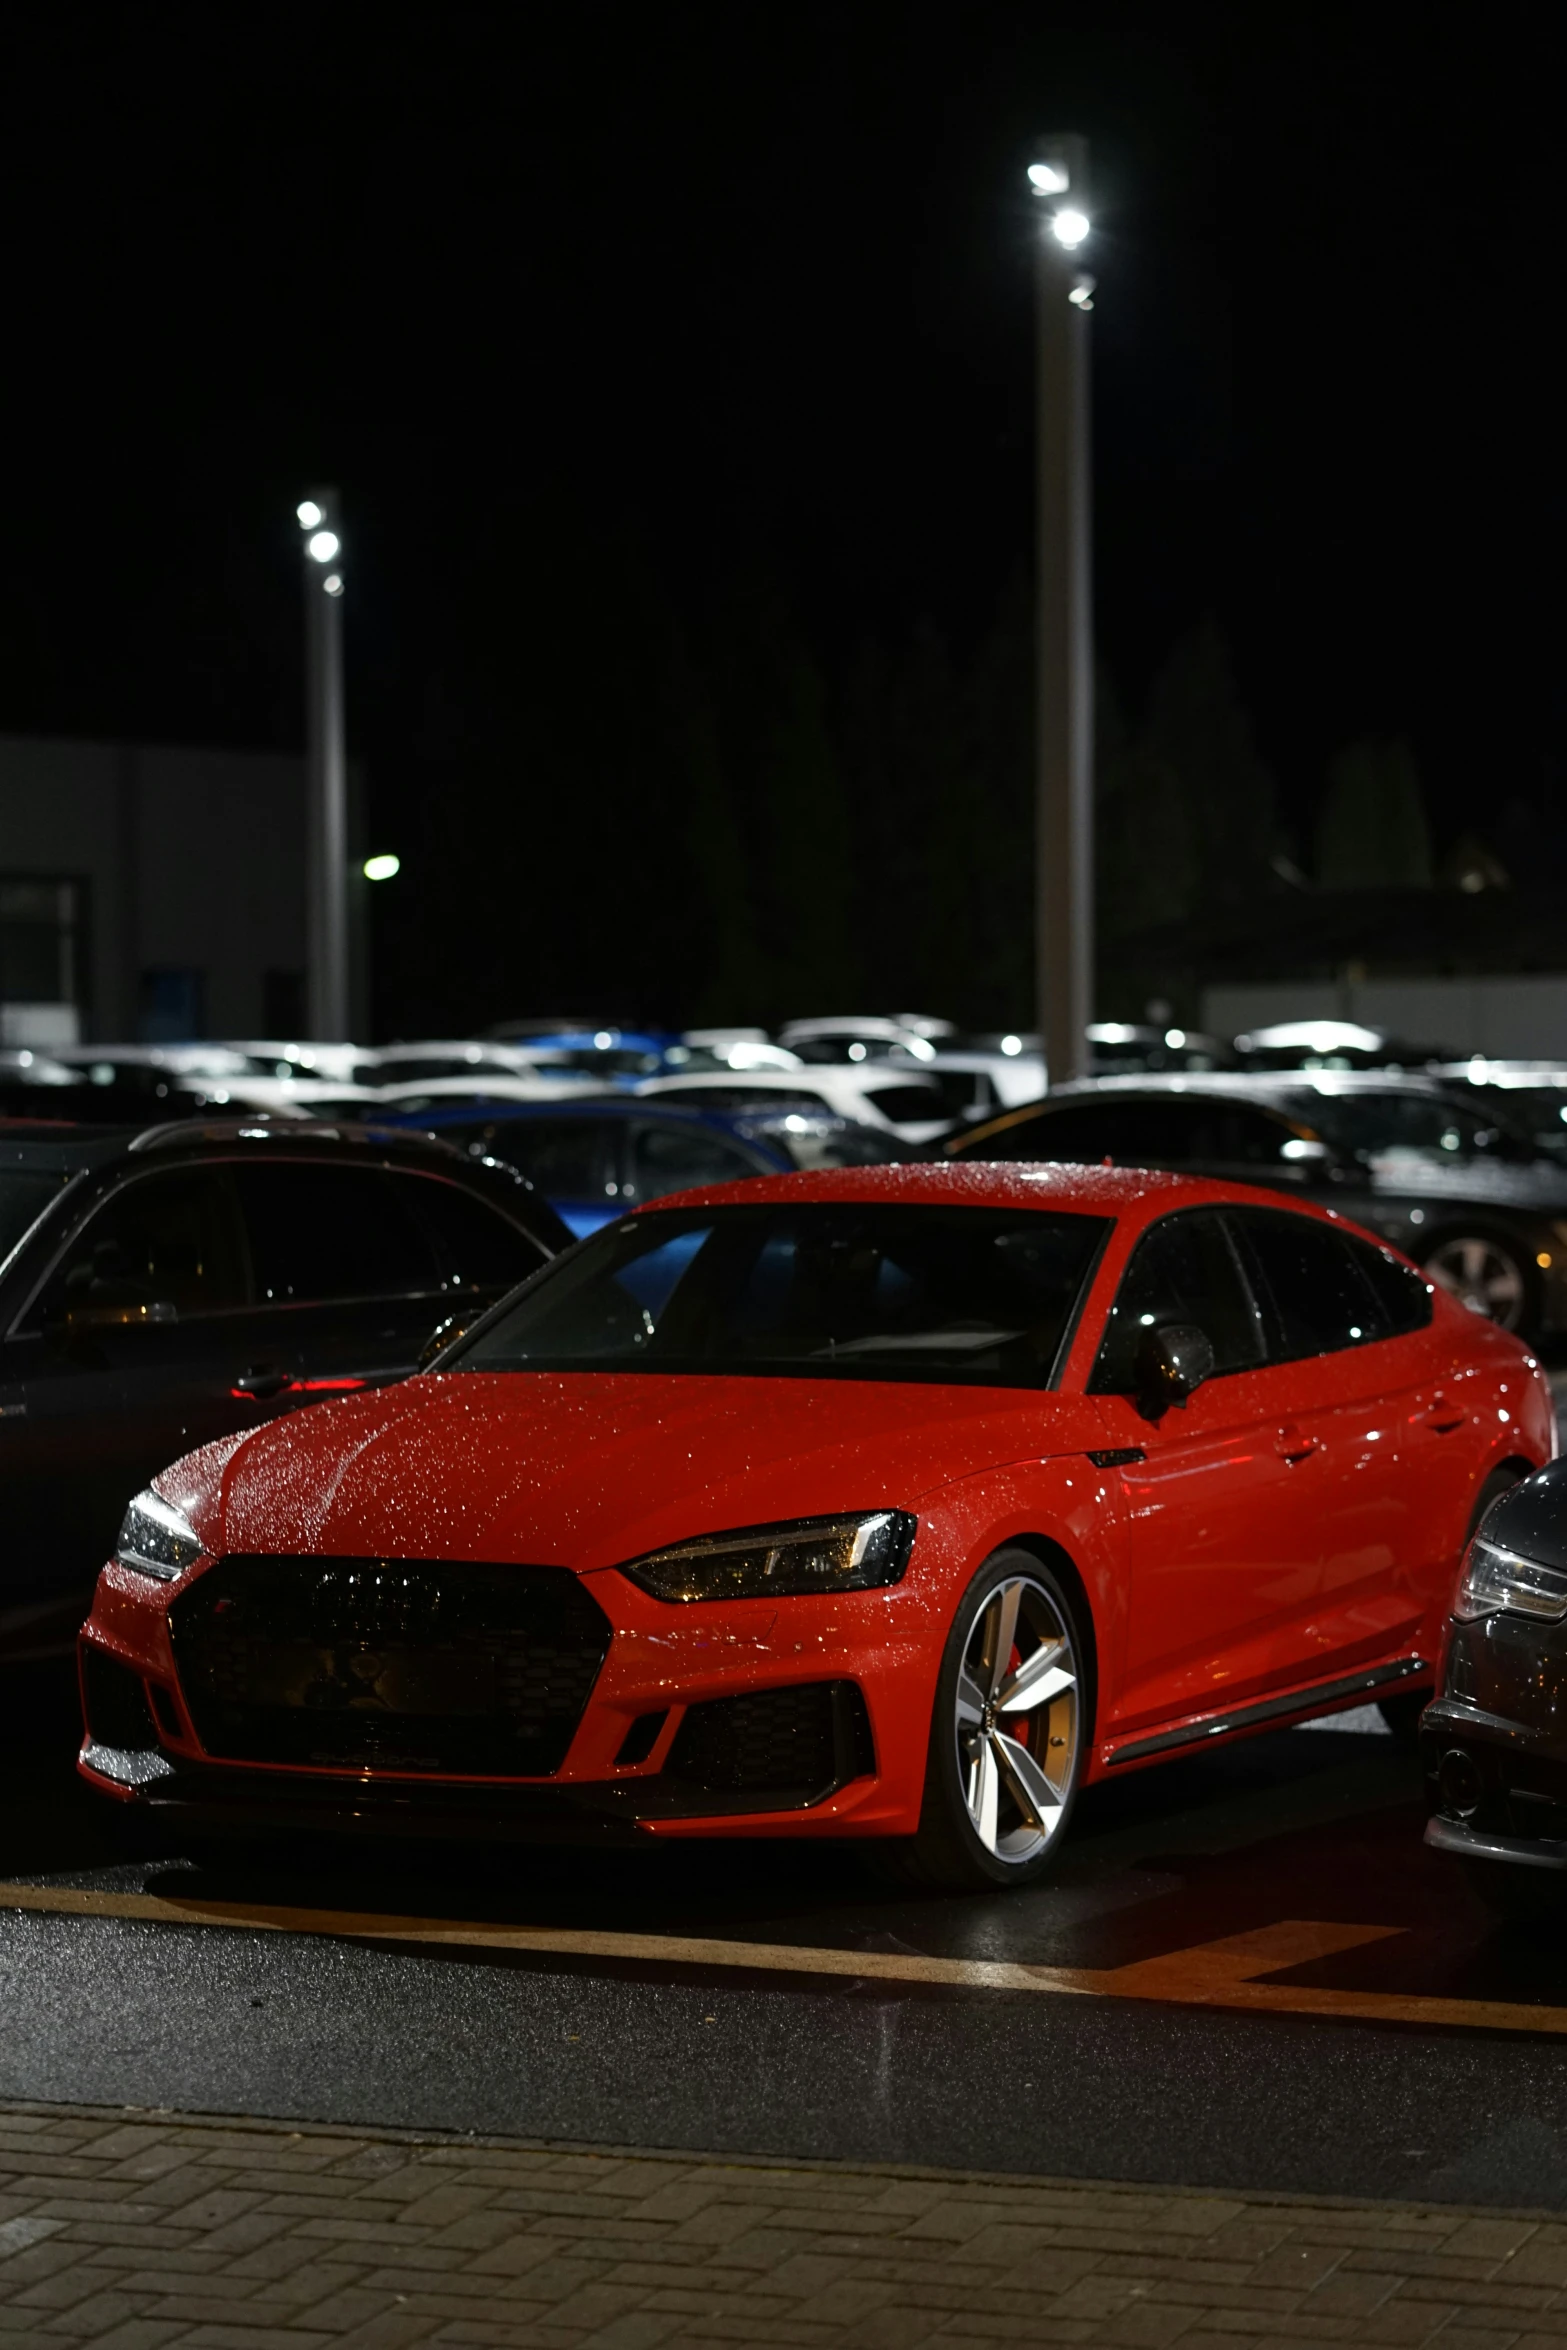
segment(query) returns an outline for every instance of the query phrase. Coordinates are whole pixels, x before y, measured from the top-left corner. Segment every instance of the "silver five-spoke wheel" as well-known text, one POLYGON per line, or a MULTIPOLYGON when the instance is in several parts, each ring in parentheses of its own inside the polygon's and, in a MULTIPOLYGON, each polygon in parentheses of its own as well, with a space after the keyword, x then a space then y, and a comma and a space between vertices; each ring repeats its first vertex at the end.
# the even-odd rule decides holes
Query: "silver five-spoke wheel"
POLYGON ((998 1583, 976 1616, 959 1666, 954 1703, 959 1785, 973 1830, 985 1852, 1016 1867, 1036 1861, 1057 1837, 1075 1779, 1078 1738, 1078 1671, 1069 1624, 1043 1582, 1019 1573, 998 1583))

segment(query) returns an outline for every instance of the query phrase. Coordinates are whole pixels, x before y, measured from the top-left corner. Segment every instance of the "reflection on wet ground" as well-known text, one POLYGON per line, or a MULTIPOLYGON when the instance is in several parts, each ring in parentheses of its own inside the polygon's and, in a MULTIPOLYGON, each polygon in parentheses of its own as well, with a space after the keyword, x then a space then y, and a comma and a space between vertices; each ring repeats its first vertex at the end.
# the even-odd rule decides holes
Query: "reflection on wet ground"
POLYGON ((1423 1807, 1418 1763, 1370 1710, 1205 1753, 1086 1790, 1054 1881, 1007 1897, 943 1899, 911 1894, 872 1848, 794 1843, 672 1844, 636 1853, 497 1847, 423 1848, 243 1845, 222 1856, 128 1852, 116 1839, 117 1823, 73 1775, 74 1694, 67 1669, 15 1674, 0 1724, 0 1748, 11 1798, 0 1840, 0 1877, 266 1905, 853 1949, 1095 1970, 1118 1968, 1293 1919, 1395 1929, 1381 1938, 1289 1972, 1288 1982, 1432 1996, 1554 2004, 1567 1999, 1567 1977, 1552 1921, 1501 1928, 1463 1872, 1422 1844, 1423 1807))

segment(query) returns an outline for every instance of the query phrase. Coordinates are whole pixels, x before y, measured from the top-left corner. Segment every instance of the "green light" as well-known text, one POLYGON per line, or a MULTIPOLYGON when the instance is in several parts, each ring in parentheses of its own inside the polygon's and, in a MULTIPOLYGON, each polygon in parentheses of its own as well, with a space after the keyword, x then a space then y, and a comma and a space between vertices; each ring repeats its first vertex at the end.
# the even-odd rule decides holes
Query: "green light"
POLYGON ((396 876, 400 870, 400 859, 396 854, 386 853, 371 856, 365 860, 362 868, 365 878, 373 882, 387 880, 396 876))

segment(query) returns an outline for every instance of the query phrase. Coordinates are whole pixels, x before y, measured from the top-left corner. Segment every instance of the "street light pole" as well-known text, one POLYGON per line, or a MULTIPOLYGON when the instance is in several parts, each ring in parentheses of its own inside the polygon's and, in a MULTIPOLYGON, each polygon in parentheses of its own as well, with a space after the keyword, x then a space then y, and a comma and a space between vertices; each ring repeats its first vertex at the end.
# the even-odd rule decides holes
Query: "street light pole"
POLYGON ((1036 980, 1039 1025, 1051 1084, 1089 1073, 1087 1027, 1093 1015, 1093 667, 1088 313, 1094 288, 1075 258, 1091 227, 1086 210, 1087 144, 1080 136, 1064 134, 1042 141, 1028 177, 1040 205, 1036 266, 1037 329, 1036 980))
POLYGON ((348 863, 347 782, 341 635, 342 568, 336 491, 320 487, 300 503, 296 513, 302 533, 305 611, 307 742, 306 785, 307 1016, 310 1036, 322 1042, 349 1038, 348 863))

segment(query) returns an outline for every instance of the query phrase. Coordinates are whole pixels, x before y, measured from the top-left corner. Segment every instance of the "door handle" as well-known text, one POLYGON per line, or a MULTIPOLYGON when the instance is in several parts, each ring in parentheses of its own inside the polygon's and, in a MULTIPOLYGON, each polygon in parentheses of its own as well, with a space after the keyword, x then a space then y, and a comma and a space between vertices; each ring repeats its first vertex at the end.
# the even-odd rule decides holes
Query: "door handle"
POLYGON ((1275 1452, 1284 1461, 1292 1464, 1306 1458, 1322 1449, 1321 1440, 1306 1433, 1293 1424, 1287 1424, 1278 1431, 1275 1440, 1275 1452))
POLYGON ((246 1397, 256 1400, 266 1400, 282 1392, 290 1383, 290 1374, 271 1366, 253 1366, 239 1373, 232 1382, 231 1393, 237 1397, 246 1397))
POLYGON ((1439 1434, 1452 1432, 1464 1424, 1468 1416, 1466 1408, 1460 1403, 1438 1394, 1427 1408, 1417 1414, 1419 1424, 1439 1434))

